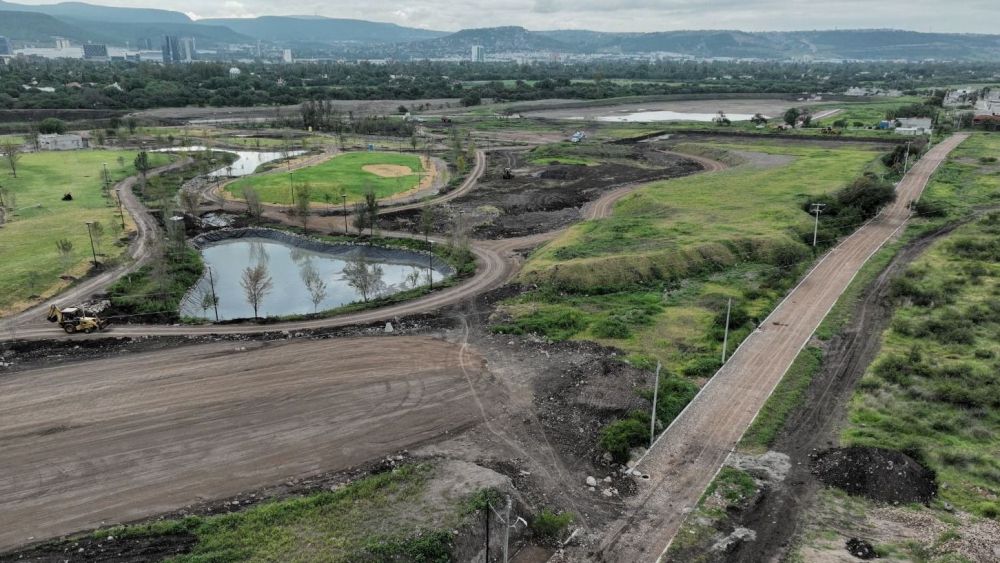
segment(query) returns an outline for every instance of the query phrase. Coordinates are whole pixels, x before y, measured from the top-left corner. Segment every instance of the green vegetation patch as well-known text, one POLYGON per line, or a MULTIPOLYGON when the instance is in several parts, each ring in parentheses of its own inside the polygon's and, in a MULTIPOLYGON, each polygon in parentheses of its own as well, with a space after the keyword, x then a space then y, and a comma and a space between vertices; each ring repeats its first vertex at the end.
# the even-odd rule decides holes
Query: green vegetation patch
MULTIPOLYGON (((856 177, 878 156, 866 149, 833 149, 784 145, 777 148, 796 159, 784 165, 771 168, 739 167, 729 170, 653 183, 617 203, 613 217, 581 223, 536 253, 526 265, 522 277, 533 282, 542 281, 573 290, 591 290, 625 286, 661 279, 679 279, 695 273, 716 271, 744 261, 758 261, 785 266, 802 261, 809 253, 802 240, 812 232, 811 217, 801 207, 811 198, 835 192, 856 177)), ((746 145, 743 150, 756 150, 756 145, 746 145)))
POLYGON ((744 435, 740 443, 740 449, 756 453, 763 453, 772 445, 778 434, 784 426, 788 416, 801 401, 814 377, 821 369, 822 361, 822 350, 815 347, 808 347, 799 354, 749 428, 744 435))
POLYGON ((256 190, 264 203, 291 204, 290 185, 309 185, 311 192, 310 199, 315 202, 342 204, 341 194, 346 194, 348 203, 362 201, 367 190, 373 190, 379 198, 385 198, 412 189, 418 185, 425 170, 418 155, 382 152, 351 152, 339 155, 318 165, 293 171, 291 175, 282 171, 245 177, 226 186, 226 191, 237 197, 242 197, 244 187, 251 187, 256 190), (409 173, 394 177, 376 174, 363 168, 378 165, 386 165, 405 168, 409 173))
POLYGON ((1000 204, 1000 167, 987 160, 1000 156, 1000 135, 977 133, 970 136, 951 153, 932 178, 921 199, 916 205, 916 210, 920 217, 941 225, 953 218, 967 215, 973 208, 1000 204))
POLYGON ((881 352, 860 382, 849 408, 850 423, 841 437, 847 445, 864 445, 906 450, 937 472, 939 482, 949 485, 939 492, 941 498, 965 510, 995 519, 1000 513, 996 499, 1000 493, 1000 379, 996 378, 1000 364, 1000 257, 1000 248, 995 241, 1000 233, 1000 214, 992 214, 962 227, 937 243, 892 284, 891 295, 898 307, 883 338, 881 352))
POLYGON ((468 502, 460 498, 452 505, 427 505, 424 496, 435 469, 427 464, 413 464, 358 480, 340 488, 307 496, 265 503, 242 511, 214 516, 197 516, 99 531, 94 537, 144 537, 188 533, 198 537, 192 552, 171 559, 178 563, 256 561, 329 561, 333 562, 406 560, 411 561, 449 561, 452 544, 451 528, 459 523, 468 502), (420 519, 413 516, 412 510, 420 510, 420 519))
MULTIPOLYGON (((86 222, 100 223, 101 233, 95 239, 100 262, 110 263, 120 259, 126 246, 118 240, 122 232, 118 206, 103 191, 105 162, 112 181, 116 182, 135 173, 133 163, 136 153, 132 151, 81 150, 60 152, 43 152, 23 154, 18 163, 16 178, 5 174, 0 183, 4 191, 4 204, 15 209, 12 217, 8 211, 7 221, 0 229, 0 304, 0 312, 25 306, 32 295, 49 296, 68 283, 59 276, 68 275, 78 277, 86 273, 92 254, 86 222), (68 240, 72 248, 67 255, 60 254, 55 243, 60 240, 68 240), (72 193, 72 201, 63 201, 63 195, 72 193)), ((165 165, 172 157, 159 153, 150 153, 151 166, 165 165)))

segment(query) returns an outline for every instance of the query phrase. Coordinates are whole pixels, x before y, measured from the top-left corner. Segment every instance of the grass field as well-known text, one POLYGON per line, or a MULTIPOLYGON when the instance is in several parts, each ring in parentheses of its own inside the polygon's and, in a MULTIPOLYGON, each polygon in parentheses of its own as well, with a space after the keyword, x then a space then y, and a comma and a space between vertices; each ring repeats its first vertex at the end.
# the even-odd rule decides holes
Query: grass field
POLYGON ((905 96, 889 100, 868 102, 834 102, 813 107, 813 113, 834 109, 843 110, 829 117, 818 120, 819 125, 827 126, 839 120, 847 120, 849 127, 856 122, 860 122, 867 126, 877 125, 879 121, 884 120, 887 111, 894 110, 907 105, 925 102, 924 98, 915 96, 905 96))
MULTIPOLYGON (((66 284, 59 276, 66 274, 78 276, 86 272, 92 257, 86 221, 100 222, 104 229, 104 236, 99 238, 101 261, 115 260, 122 254, 124 247, 116 243, 115 225, 121 225, 117 208, 102 195, 102 166, 105 162, 113 179, 118 180, 134 173, 132 165, 135 151, 84 151, 48 152, 25 154, 21 160, 17 179, 6 175, 0 183, 16 195, 17 211, 13 219, 0 229, 0 261, 4 266, 0 271, 0 312, 25 305, 32 294, 47 296, 66 284), (55 241, 66 238, 72 243, 72 254, 66 261, 61 261, 55 241), (72 193, 73 201, 61 201, 63 194, 72 193), (118 156, 124 159, 124 167, 118 166, 118 156)), ((171 157, 165 154, 149 153, 153 165, 165 164, 171 157)))
MULTIPOLYGON (((613 217, 579 224, 532 255, 521 273, 522 281, 539 284, 539 288, 506 302, 503 307, 509 318, 495 328, 503 332, 532 332, 556 339, 585 338, 621 348, 639 365, 654 366, 657 358, 672 372, 695 379, 710 376, 720 365, 725 310, 729 297, 734 301, 729 344, 731 351, 771 309, 804 269, 813 255, 802 240, 812 236, 812 218, 801 209, 808 196, 835 192, 866 170, 875 169, 879 153, 865 148, 831 149, 787 144, 692 145, 684 150, 735 149, 768 155, 771 165, 748 163, 725 171, 653 183, 617 203, 613 217)), ((834 240, 820 240, 827 246, 834 240)))
MULTIPOLYGON (((411 189, 419 184, 424 169, 419 156, 409 154, 378 152, 352 152, 339 155, 319 165, 294 171, 292 181, 297 185, 308 183, 311 189, 311 201, 319 202, 341 203, 341 193, 346 194, 348 203, 362 201, 366 190, 371 189, 382 199, 411 189), (388 165, 407 168, 410 173, 395 177, 386 177, 364 170, 364 166, 388 165)), ((229 184, 225 190, 237 197, 242 197, 243 188, 249 186, 257 190, 264 202, 287 205, 291 202, 288 173, 274 173, 250 176, 229 184)))

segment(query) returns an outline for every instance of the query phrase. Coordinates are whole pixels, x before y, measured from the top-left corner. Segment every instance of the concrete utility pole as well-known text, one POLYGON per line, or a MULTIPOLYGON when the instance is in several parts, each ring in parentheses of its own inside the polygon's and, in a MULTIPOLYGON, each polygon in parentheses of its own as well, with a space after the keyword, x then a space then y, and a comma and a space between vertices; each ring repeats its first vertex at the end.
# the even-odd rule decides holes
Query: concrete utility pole
POLYGON ((215 319, 217 323, 219 321, 218 306, 218 299, 215 288, 214 277, 213 272, 211 267, 207 268, 209 274, 210 280, 210 284, 212 296, 212 301, 214 309, 215 319))
MULTIPOLYGON (((509 537, 510 529, 516 527, 518 523, 522 523, 527 527, 527 522, 522 518, 518 517, 512 525, 510 522, 510 513, 512 506, 512 500, 510 495, 507 495, 504 511, 504 515, 502 515, 493 508, 491 504, 487 506, 496 514, 497 519, 501 521, 504 525, 503 556, 502 563, 508 563, 509 559, 509 537)), ((488 551, 486 555, 488 562, 488 551)))
MULTIPOLYGON (((728 345, 728 336, 730 320, 732 299, 731 296, 728 300, 727 308, 725 325, 724 330, 724 340, 722 350, 722 355, 721 359, 723 366, 726 362, 727 351, 728 345)), ((815 241, 814 244, 815 247, 815 241)))
POLYGON ((812 210, 815 215, 814 234, 812 247, 816 247, 817 243, 818 227, 818 221, 819 215, 822 210, 827 204, 813 203, 812 206, 812 210))
POLYGON ((908 168, 908 159, 910 150, 911 142, 913 141, 907 141, 906 146, 906 151, 904 159, 904 177, 907 172, 908 168))
POLYGON ((652 402, 650 440, 650 448, 652 448, 654 442, 655 434, 656 410, 658 395, 659 380, 661 368, 661 363, 658 361, 655 378, 653 402, 652 402))
POLYGON ((92 231, 91 229, 93 222, 88 221, 86 223, 92 249, 94 267, 98 267, 98 262, 96 254, 96 248, 94 242, 92 231))

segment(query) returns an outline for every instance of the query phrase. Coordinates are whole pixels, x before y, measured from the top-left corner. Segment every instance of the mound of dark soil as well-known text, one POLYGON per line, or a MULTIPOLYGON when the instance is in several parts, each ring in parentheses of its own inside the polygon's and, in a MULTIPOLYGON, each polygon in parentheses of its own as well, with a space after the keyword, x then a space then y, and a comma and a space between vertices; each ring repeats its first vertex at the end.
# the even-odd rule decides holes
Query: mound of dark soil
POLYGON ((928 504, 938 492, 934 472, 924 467, 912 458, 900 452, 878 448, 863 447, 831 448, 817 454, 812 459, 812 473, 825 484, 837 487, 849 493, 866 497, 873 500, 891 503, 906 503, 917 502, 928 504))
POLYGON ((27 561, 42 563, 72 561, 110 562, 119 563, 140 563, 159 560, 190 552, 198 538, 188 532, 161 536, 143 536, 119 538, 111 536, 101 539, 85 537, 75 541, 57 542, 43 545, 23 551, 0 555, 0 562, 27 561))
POLYGON ((859 559, 868 560, 877 558, 878 556, 872 544, 864 540, 857 538, 850 538, 846 543, 846 549, 850 554, 859 559))

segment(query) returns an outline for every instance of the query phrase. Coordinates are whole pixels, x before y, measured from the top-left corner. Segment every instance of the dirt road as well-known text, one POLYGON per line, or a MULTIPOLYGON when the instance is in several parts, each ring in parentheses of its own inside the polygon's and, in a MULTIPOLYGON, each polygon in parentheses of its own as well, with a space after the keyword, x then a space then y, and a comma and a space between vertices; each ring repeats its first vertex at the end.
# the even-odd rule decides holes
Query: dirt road
POLYGON ((910 215, 909 203, 919 197, 934 170, 967 135, 954 135, 936 146, 917 163, 897 187, 898 199, 878 217, 861 228, 828 253, 744 343, 658 440, 636 469, 650 478, 640 481, 640 491, 632 501, 629 513, 612 528, 601 547, 598 557, 604 561, 629 562, 656 561, 665 551, 689 509, 694 505, 798 354, 865 262, 904 225, 910 215))
MULTIPOLYGON (((39 539, 174 510, 203 499, 222 498, 292 478, 349 467, 385 453, 407 448, 478 421, 483 415, 470 398, 472 384, 478 386, 486 369, 475 350, 426 337, 395 337, 271 343, 209 344, 27 371, 0 378, 0 551, 39 539)), ((490 393, 485 387, 475 391, 490 404, 490 393)))

